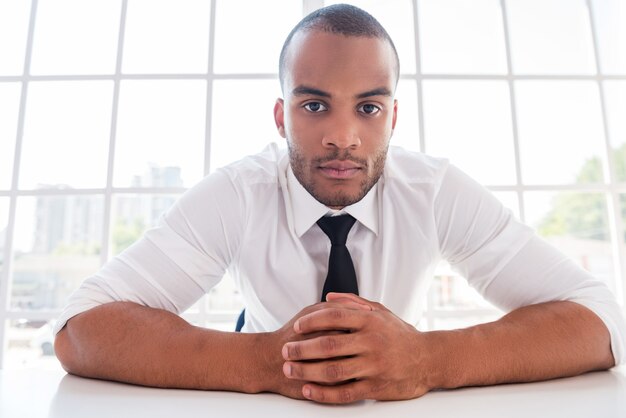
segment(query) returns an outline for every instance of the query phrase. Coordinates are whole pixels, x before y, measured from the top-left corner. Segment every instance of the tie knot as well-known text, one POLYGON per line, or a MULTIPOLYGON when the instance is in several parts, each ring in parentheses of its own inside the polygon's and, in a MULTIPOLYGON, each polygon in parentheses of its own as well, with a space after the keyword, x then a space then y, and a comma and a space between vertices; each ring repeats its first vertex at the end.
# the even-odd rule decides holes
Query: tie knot
POLYGON ((347 237, 350 230, 356 221, 356 219, 350 215, 346 214, 347 215, 335 216, 326 216, 319 219, 317 223, 325 234, 328 236, 333 246, 338 245, 343 247, 346 243, 347 237))

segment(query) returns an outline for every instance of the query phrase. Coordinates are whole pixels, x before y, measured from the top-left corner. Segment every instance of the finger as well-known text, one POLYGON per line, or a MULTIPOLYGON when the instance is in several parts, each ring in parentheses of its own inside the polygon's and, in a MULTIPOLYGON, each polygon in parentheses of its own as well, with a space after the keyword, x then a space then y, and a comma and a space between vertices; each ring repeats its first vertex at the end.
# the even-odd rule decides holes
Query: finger
POLYGON ((326 297, 326 301, 351 301, 351 302, 366 306, 370 309, 374 307, 372 302, 353 293, 347 293, 329 292, 326 297))
POLYGON ((344 382, 352 379, 361 378, 369 375, 372 371, 370 366, 371 362, 366 361, 361 357, 352 357, 326 361, 312 362, 285 362, 283 366, 283 372, 287 378, 292 379, 301 380, 314 383, 331 383, 344 382))
POLYGON ((341 385, 329 386, 319 385, 308 383, 302 387, 302 393, 304 397, 315 402, 331 404, 345 404, 350 403, 367 398, 371 384, 368 380, 359 380, 341 385))
POLYGON ((350 300, 348 303, 347 299, 345 303, 340 303, 335 301, 331 302, 319 302, 315 304, 308 306, 304 308, 293 317, 298 318, 314 312, 331 308, 343 308, 355 310, 369 310, 369 307, 362 304, 350 300))
POLYGON ((369 300, 359 296, 352 293, 336 293, 332 292, 327 294, 326 301, 331 302, 347 303, 349 302, 358 304, 363 305, 363 309, 368 310, 388 310, 385 306, 379 303, 375 302, 369 300))
POLYGON ((372 310, 370 306, 347 298, 339 298, 333 301, 325 302, 319 302, 313 305, 311 305, 301 310, 297 316, 303 316, 312 312, 332 308, 343 308, 357 310, 372 310))
POLYGON ((325 335, 306 340, 284 343, 281 353, 284 359, 294 361, 327 359, 331 358, 356 355, 362 353, 364 348, 359 342, 359 337, 355 334, 348 334, 344 333, 340 334, 325 335))
POLYGON ((302 316, 294 322, 294 331, 300 334, 304 334, 312 332, 330 330, 353 330, 360 329, 372 314, 372 311, 367 311, 360 309, 347 309, 340 305, 334 305, 324 309, 315 311, 302 316))
POLYGON ((326 305, 324 308, 336 307, 337 304, 340 307, 357 310, 364 310, 369 311, 373 310, 371 306, 359 302, 355 302, 354 300, 347 298, 336 298, 332 300, 328 300, 324 305, 326 305))

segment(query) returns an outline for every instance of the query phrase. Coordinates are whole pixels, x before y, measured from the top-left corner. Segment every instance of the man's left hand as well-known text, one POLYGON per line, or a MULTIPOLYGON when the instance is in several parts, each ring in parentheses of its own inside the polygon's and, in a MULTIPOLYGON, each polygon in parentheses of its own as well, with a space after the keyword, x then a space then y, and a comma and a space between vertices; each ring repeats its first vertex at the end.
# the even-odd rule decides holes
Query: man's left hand
POLYGON ((294 324, 294 331, 304 336, 322 331, 342 330, 342 333, 314 337, 300 341, 288 342, 283 346, 282 353, 285 360, 283 371, 288 378, 308 382, 302 386, 303 397, 322 403, 348 403, 364 399, 388 400, 409 399, 421 396, 429 391, 425 364, 428 351, 425 347, 426 334, 417 331, 415 327, 403 321, 382 305, 351 294, 328 293, 327 300, 349 304, 359 303, 367 306, 371 309, 345 309, 335 306, 313 312, 298 319, 294 324))

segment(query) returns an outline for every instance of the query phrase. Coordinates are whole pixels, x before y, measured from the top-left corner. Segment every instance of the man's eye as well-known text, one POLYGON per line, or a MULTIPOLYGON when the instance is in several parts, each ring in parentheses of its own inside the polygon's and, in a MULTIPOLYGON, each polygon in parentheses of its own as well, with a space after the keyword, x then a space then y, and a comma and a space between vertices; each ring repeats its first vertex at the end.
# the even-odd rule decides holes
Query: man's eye
POLYGON ((371 104, 364 104, 358 108, 358 111, 369 115, 373 115, 377 113, 381 110, 378 106, 371 104))
POLYGON ((311 112, 316 113, 322 112, 327 110, 326 106, 319 102, 311 102, 304 105, 304 108, 311 112))

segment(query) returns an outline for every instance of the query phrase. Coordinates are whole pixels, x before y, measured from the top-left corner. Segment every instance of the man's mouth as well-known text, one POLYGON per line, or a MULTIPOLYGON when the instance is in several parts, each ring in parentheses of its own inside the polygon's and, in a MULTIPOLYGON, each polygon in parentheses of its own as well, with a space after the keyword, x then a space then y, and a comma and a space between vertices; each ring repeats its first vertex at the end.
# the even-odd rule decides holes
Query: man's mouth
POLYGON ((319 168, 323 175, 329 178, 334 179, 348 179, 353 177, 359 173, 362 169, 362 166, 352 161, 348 160, 335 160, 327 162, 320 165, 319 168))

